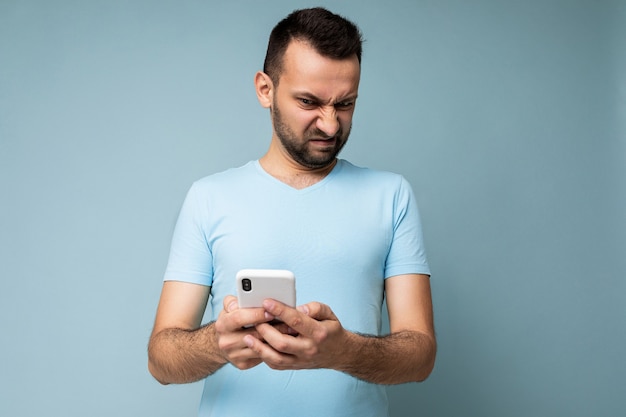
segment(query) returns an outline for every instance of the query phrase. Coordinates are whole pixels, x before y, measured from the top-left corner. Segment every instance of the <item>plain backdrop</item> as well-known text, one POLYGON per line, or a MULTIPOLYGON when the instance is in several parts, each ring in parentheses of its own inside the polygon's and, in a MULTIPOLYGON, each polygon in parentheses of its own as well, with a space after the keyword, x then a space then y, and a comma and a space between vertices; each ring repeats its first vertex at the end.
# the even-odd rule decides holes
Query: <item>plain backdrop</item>
POLYGON ((390 387, 393 416, 614 416, 626 414, 626 115, 626 1, 434 1, 124 1, 0 0, 0 416, 195 416, 202 384, 162 387, 148 374, 146 347, 153 320, 175 220, 187 189, 195 179, 261 157, 271 136, 269 113, 258 105, 251 80, 262 65, 268 34, 275 23, 295 8, 322 4, 358 23, 366 37, 361 87, 352 136, 342 156, 355 164, 399 172, 412 183, 421 209, 430 263, 439 347, 437 366, 427 382, 390 387))

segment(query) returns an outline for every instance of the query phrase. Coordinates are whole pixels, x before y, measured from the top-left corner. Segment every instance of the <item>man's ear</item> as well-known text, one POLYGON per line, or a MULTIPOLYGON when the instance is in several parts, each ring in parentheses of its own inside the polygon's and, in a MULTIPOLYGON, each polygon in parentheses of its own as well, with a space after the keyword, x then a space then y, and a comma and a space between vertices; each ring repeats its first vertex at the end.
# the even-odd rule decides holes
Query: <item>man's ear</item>
POLYGON ((265 72, 260 71, 255 74, 255 80, 254 78, 256 92, 258 100, 262 107, 266 108, 270 108, 273 102, 274 87, 273 83, 271 79, 265 72))

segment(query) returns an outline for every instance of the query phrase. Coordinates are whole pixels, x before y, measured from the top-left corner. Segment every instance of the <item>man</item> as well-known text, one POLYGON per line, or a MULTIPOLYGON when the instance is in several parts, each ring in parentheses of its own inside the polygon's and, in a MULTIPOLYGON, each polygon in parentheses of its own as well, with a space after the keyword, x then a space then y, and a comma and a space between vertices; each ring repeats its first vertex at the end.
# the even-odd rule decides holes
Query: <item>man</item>
POLYGON ((200 416, 385 416, 388 412, 384 385, 424 380, 433 368, 436 352, 428 268, 423 248, 419 216, 410 186, 401 176, 357 167, 336 157, 348 139, 358 91, 361 61, 361 34, 354 24, 325 10, 319 8, 295 11, 277 25, 271 35, 263 72, 255 74, 256 91, 260 104, 271 111, 273 133, 268 152, 257 161, 200 180, 191 187, 179 216, 149 349, 149 370, 160 383, 186 383, 206 378, 200 409, 200 416), (293 309, 275 300, 265 300, 262 308, 239 308, 234 294, 236 271, 246 268, 288 269, 295 272, 299 306, 293 309), (380 337, 381 307, 386 296, 391 334, 380 337), (201 322, 207 303, 211 301, 212 321, 202 327, 201 322), (285 324, 271 324, 276 317, 285 324))

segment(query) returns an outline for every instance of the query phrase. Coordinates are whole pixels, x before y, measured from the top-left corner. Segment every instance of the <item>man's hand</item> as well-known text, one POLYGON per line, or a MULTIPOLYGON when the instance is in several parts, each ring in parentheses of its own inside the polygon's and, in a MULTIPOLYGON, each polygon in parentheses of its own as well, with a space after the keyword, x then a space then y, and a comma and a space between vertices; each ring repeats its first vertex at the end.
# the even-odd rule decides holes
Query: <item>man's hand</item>
POLYGON ((265 323, 260 323, 255 326, 257 333, 251 333, 244 336, 243 341, 247 347, 251 351, 271 368, 282 370, 293 369, 338 368, 338 363, 341 359, 346 340, 350 337, 350 333, 344 330, 341 324, 329 306, 315 302, 293 308, 274 300, 265 300, 263 306, 268 317, 276 318, 283 322, 287 329, 265 323))
POLYGON ((230 296, 226 296, 223 302, 224 308, 220 313, 215 323, 215 328, 218 347, 225 360, 242 370, 249 369, 259 364, 262 360, 258 353, 250 349, 244 339, 251 338, 261 343, 262 337, 254 326, 269 322, 274 318, 262 308, 251 308, 239 309, 236 297, 230 296))

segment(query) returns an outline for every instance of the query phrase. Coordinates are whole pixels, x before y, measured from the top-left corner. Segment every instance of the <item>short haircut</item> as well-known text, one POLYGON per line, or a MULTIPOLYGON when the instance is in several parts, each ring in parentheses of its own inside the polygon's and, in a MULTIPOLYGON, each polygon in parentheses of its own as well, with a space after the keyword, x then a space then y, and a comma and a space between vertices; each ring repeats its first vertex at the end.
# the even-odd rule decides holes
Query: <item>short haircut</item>
POLYGON ((353 55, 357 56, 359 64, 361 61, 363 37, 358 27, 352 22, 321 7, 306 9, 296 10, 290 14, 276 25, 270 35, 263 71, 277 84, 283 69, 283 60, 285 52, 291 41, 295 40, 307 43, 321 55, 329 58, 338 59, 348 58, 353 55))

